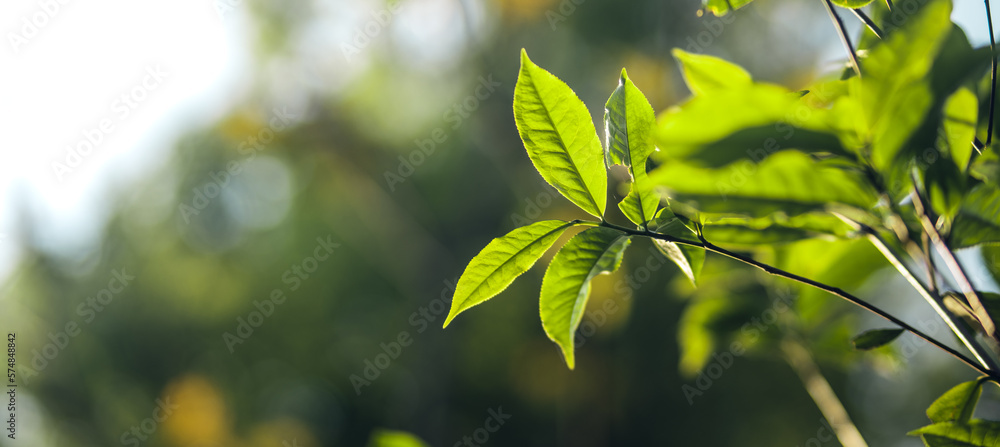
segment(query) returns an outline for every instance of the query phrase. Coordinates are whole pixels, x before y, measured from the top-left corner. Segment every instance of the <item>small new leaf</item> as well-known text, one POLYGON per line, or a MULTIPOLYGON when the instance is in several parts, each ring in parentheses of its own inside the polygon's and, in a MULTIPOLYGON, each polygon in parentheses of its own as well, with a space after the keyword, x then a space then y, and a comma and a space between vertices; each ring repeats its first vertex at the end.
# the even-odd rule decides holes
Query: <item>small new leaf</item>
POLYGON ((493 297, 505 289, 519 276, 532 267, 535 263, 551 246, 564 231, 574 223, 554 220, 546 220, 516 229, 504 236, 493 240, 476 256, 471 260, 459 280, 453 297, 451 309, 444 323, 444 328, 460 313, 493 297))
MULTIPOLYGON (((654 243, 658 250, 674 262, 690 281, 692 285, 697 286, 697 279, 702 269, 706 256, 704 249, 687 245, 657 239, 653 239, 654 243)), ((698 242, 697 235, 690 229, 668 208, 664 208, 657 215, 653 222, 655 226, 655 232, 680 239, 698 242)))
POLYGON ((552 260, 544 276, 540 296, 540 314, 543 327, 547 335, 560 347, 569 368, 575 368, 574 345, 575 334, 585 310, 590 291, 590 282, 597 275, 615 271, 620 265, 624 252, 631 242, 629 237, 616 230, 600 227, 596 227, 581 232, 564 245, 552 260))
POLYGON ((632 82, 623 68, 619 84, 607 101, 605 111, 605 127, 608 151, 607 152, 608 164, 618 164, 627 167, 633 180, 628 194, 619 204, 620 210, 635 224, 641 226, 653 218, 659 203, 659 199, 646 177, 646 163, 654 148, 652 137, 652 129, 655 123, 655 114, 652 107, 641 91, 632 82))
POLYGON ((597 217, 603 217, 606 205, 607 175, 601 143, 587 108, 568 85, 530 60, 522 49, 520 71, 514 94, 514 111, 515 121, 521 138, 533 164, 544 179, 568 199, 585 211, 597 217))
POLYGON ((883 346, 895 340, 905 330, 901 329, 878 329, 867 331, 859 335, 852 340, 855 349, 860 350, 869 350, 883 346))

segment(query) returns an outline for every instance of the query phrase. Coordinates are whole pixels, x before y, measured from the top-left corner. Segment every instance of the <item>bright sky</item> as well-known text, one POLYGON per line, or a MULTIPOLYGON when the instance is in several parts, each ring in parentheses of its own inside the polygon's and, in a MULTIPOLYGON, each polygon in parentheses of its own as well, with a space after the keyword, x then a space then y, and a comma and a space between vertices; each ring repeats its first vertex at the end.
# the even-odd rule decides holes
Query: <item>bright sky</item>
POLYGON ((107 210, 102 199, 106 191, 163 163, 173 140, 191 123, 212 123, 247 87, 250 56, 247 16, 237 4, 230 13, 221 16, 212 6, 225 0, 177 0, 169 2, 139 2, 124 0, 93 0, 82 2, 63 0, 0 2, 0 30, 4 37, 0 47, 0 120, 5 141, 0 151, 0 279, 8 273, 17 254, 16 209, 27 205, 36 216, 45 216, 36 230, 46 247, 76 246, 99 231, 107 210), (56 162, 66 166, 66 171, 57 173, 56 162))

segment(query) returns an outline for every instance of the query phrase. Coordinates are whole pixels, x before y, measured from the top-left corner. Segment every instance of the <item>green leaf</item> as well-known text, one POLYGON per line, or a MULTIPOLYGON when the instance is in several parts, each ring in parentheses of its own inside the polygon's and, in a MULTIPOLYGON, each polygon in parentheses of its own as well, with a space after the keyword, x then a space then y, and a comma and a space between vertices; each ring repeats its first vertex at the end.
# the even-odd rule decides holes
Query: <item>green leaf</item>
POLYGON ((856 337, 852 341, 855 349, 862 350, 869 350, 883 346, 890 343, 905 331, 897 328, 898 329, 879 329, 866 331, 856 337))
POLYGON ((776 151, 795 149, 811 153, 840 155, 850 158, 855 157, 844 148, 833 127, 833 112, 825 109, 815 109, 809 106, 809 101, 802 101, 800 93, 789 91, 783 87, 765 84, 754 84, 736 89, 717 90, 708 95, 694 96, 682 105, 673 107, 660 115, 654 137, 660 150, 655 156, 666 159, 696 160, 705 165, 718 167, 743 159, 761 159, 776 151))
POLYGON ((368 447, 428 447, 429 445, 417 437, 407 432, 392 430, 379 429, 374 432, 369 442, 368 447))
POLYGON ((734 9, 738 9, 750 3, 753 0, 703 0, 703 3, 708 10, 717 16, 723 16, 734 9))
POLYGON ((585 211, 597 217, 603 217, 606 204, 607 176, 602 147, 591 117, 584 104, 566 84, 550 73, 533 63, 522 48, 520 71, 514 94, 514 115, 518 131, 533 164, 545 180, 571 201, 585 211))
POLYGON ((973 92, 966 88, 959 88, 947 101, 944 112, 944 128, 948 145, 952 158, 960 169, 965 170, 969 163, 973 151, 972 142, 975 136, 976 129, 978 100, 973 92))
POLYGON ((515 279, 533 266, 537 261, 573 223, 554 220, 546 220, 516 229, 504 236, 493 240, 477 255, 471 260, 457 283, 450 311, 444 323, 444 328, 460 313, 493 297, 508 287, 515 279))
POLYGON ((585 310, 590 291, 590 281, 599 274, 613 272, 619 267, 625 250, 631 242, 630 238, 619 231, 597 226, 581 232, 564 245, 552 260, 543 279, 540 297, 540 313, 543 327, 547 335, 561 348, 568 366, 572 370, 575 366, 574 351, 574 337, 585 310))
MULTIPOLYGON (((951 1, 930 1, 902 28, 894 32, 881 44, 874 47, 865 62, 865 80, 852 79, 852 93, 862 106, 860 110, 866 125, 861 127, 870 129, 871 157, 873 164, 888 177, 887 183, 893 193, 900 197, 911 188, 909 166, 915 162, 922 171, 928 163, 933 168, 936 164, 932 158, 937 156, 929 145, 934 144, 944 120, 944 110, 947 99, 965 82, 979 76, 989 63, 988 48, 973 50, 961 29, 950 21, 951 1)), ((942 176, 948 168, 934 175, 942 178, 932 180, 946 185, 954 182, 942 176)))
POLYGON ((994 186, 1000 187, 1000 158, 993 149, 987 148, 981 155, 977 157, 970 167, 969 171, 972 176, 984 182, 992 184, 994 186))
POLYGON ((831 0, 835 5, 840 6, 845 8, 856 9, 864 7, 871 3, 874 0, 831 0))
POLYGON ((624 215, 637 225, 641 226, 653 218, 660 201, 646 178, 646 162, 654 148, 651 134, 655 119, 655 114, 647 99, 628 77, 624 68, 621 75, 619 84, 606 103, 605 120, 609 164, 618 164, 628 167, 633 180, 630 191, 619 205, 624 215))
MULTIPOLYGON (((670 259, 689 279, 693 285, 697 287, 697 279, 702 269, 706 256, 705 250, 701 248, 657 239, 652 239, 658 250, 670 259)), ((664 208, 658 214, 654 221, 655 227, 655 232, 674 237, 678 239, 689 240, 697 242, 697 235, 680 221, 669 208, 664 208)))
POLYGON ((993 185, 984 183, 973 188, 963 199, 948 237, 950 248, 959 249, 985 243, 1000 243, 1000 188, 993 185))
POLYGON ((720 169, 708 169, 681 162, 665 163, 649 174, 655 185, 665 187, 671 199, 682 201, 702 212, 735 213, 758 217, 779 213, 790 215, 826 210, 835 202, 864 210, 873 208, 878 201, 878 195, 860 172, 818 162, 808 155, 796 152, 781 152, 759 158, 759 164, 748 161, 720 169))
POLYGON ((954 446, 963 447, 967 446, 984 447, 1000 447, 1000 423, 992 421, 980 420, 972 420, 967 423, 953 422, 936 423, 907 433, 912 436, 920 435, 928 446, 937 447, 950 447, 954 446))
POLYGON ((674 56, 681 64, 682 74, 687 85, 694 95, 703 95, 715 91, 748 86, 752 84, 752 79, 749 73, 740 66, 717 57, 686 52, 676 47, 673 51, 674 56))
POLYGON ((954 387, 935 400, 927 410, 926 414, 931 421, 936 423, 957 421, 966 424, 971 418, 982 392, 983 379, 961 383, 954 387))

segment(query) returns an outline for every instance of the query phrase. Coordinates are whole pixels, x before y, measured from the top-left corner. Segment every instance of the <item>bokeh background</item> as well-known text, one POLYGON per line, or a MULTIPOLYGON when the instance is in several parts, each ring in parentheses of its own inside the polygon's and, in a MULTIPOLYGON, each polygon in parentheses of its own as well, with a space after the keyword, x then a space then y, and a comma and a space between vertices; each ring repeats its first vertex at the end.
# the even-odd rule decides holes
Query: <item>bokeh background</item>
MULTIPOLYGON (((646 445, 830 446, 820 413, 778 351, 761 348, 736 357, 698 396, 684 394, 699 378, 682 365, 679 338, 699 336, 698 325, 740 327, 794 289, 711 255, 699 290, 639 240, 621 271, 597 280, 575 372, 569 370, 539 324, 537 296, 543 268, 535 267, 497 298, 462 315, 445 331, 440 327, 453 285, 468 260, 489 240, 529 221, 581 216, 535 173, 517 135, 511 107, 521 48, 576 90, 601 126, 603 106, 623 66, 658 111, 687 97, 671 48, 726 57, 745 66, 757 79, 797 87, 844 64, 843 51, 820 1, 761 0, 722 19, 701 13, 698 0, 486 0, 314 1, 216 0, 51 2, 9 1, 0 6, 0 25, 7 38, 0 52, 0 113, 4 138, 0 170, 0 330, 17 335, 17 439, 0 438, 2 446, 365 446, 379 429, 407 431, 435 446, 459 445, 497 411, 511 415, 482 445, 553 446, 646 445), (704 321, 690 309, 732 305, 729 321, 704 321)), ((870 445, 920 445, 903 433, 924 424, 923 409, 943 390, 974 375, 927 346, 904 337, 912 350, 865 357, 840 353, 848 332, 814 345, 817 359, 870 445)), ((833 265, 790 265, 842 280, 843 285, 918 322, 933 318, 890 271, 865 247, 852 247, 833 265)), ((979 2, 957 0, 955 17, 976 45, 988 42, 979 2)), ((852 329, 879 324, 820 295, 852 329)), ((706 340, 704 353, 725 351, 729 341, 706 340)), ((984 399, 982 414, 1000 413, 996 400, 984 399)))

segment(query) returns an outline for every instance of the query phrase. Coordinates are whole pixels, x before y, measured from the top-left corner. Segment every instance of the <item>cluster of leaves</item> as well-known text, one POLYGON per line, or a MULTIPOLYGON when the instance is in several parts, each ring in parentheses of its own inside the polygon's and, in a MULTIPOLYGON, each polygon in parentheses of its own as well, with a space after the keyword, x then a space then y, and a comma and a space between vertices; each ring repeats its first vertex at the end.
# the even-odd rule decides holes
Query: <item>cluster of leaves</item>
MULTIPOLYGON (((574 366, 574 336, 587 304, 592 278, 616 270, 634 237, 648 237, 695 283, 704 264, 706 248, 770 249, 777 265, 806 265, 816 280, 848 287, 860 285, 892 253, 929 254, 934 244, 949 251, 1000 242, 1000 174, 996 149, 986 145, 990 86, 988 48, 974 49, 960 28, 950 21, 951 1, 932 0, 889 21, 890 11, 880 3, 870 4, 874 22, 882 24, 879 38, 871 34, 861 39, 857 66, 798 91, 754 80, 744 68, 714 57, 674 50, 692 97, 656 116, 650 104, 624 72, 605 106, 605 145, 601 142, 586 106, 564 82, 533 63, 524 51, 514 99, 515 121, 528 155, 541 176, 571 202, 601 221, 544 221, 525 226, 494 240, 470 262, 458 283, 445 327, 462 312, 497 295, 529 268, 571 227, 586 227, 559 250, 545 272, 540 295, 540 316, 545 333, 561 348, 570 369, 574 366), (617 226, 605 220, 609 165, 623 165, 631 176, 628 192, 618 206, 634 227, 617 226), (882 253, 868 244, 868 240, 883 241, 882 253)), ((961 415, 945 420, 933 406, 935 424, 917 431, 929 445, 951 445, 942 438, 973 445, 992 445, 992 426, 961 415)), ((992 319, 1000 302, 993 294, 975 293, 976 299, 956 293, 941 298, 961 324, 991 334, 992 319)), ((691 306, 680 337, 693 339, 733 307, 714 302, 691 306)), ((891 342, 902 330, 890 329, 865 333, 854 340, 857 349, 871 349, 891 342)), ((709 0, 706 7, 719 15, 750 1, 709 0)), ((711 350, 703 347, 687 364, 693 371, 701 367, 711 350)), ((837 5, 854 8, 868 4, 838 1, 837 5)), ((799 308, 806 320, 820 311, 799 308)))
MULTIPOLYGON (((575 226, 589 227, 569 240, 553 258, 544 276, 540 294, 540 313, 544 331, 561 348, 569 367, 574 368, 574 336, 587 305, 591 280, 598 275, 615 271, 620 266, 624 252, 630 246, 632 235, 626 229, 610 227, 604 221, 607 200, 608 164, 620 164, 628 169, 632 179, 630 191, 619 204, 620 209, 643 233, 648 228, 697 240, 687 221, 677 217, 667 208, 660 209, 660 200, 647 177, 646 164, 655 147, 652 138, 656 120, 652 106, 623 70, 619 84, 607 101, 605 115, 607 150, 603 147, 587 108, 568 85, 530 60, 523 50, 521 69, 515 89, 514 112, 518 130, 533 164, 545 180, 585 212, 602 219, 602 222, 546 220, 522 227, 494 240, 471 261, 457 284, 446 326, 460 313, 491 298, 503 290, 516 278, 532 267, 566 230, 575 226)), ((704 260, 704 250, 661 241, 660 247, 694 280, 704 260)))

